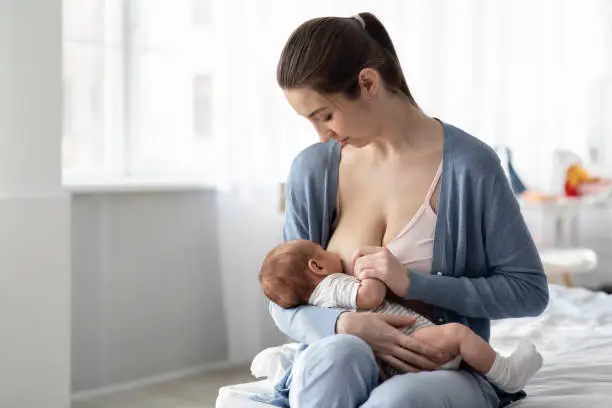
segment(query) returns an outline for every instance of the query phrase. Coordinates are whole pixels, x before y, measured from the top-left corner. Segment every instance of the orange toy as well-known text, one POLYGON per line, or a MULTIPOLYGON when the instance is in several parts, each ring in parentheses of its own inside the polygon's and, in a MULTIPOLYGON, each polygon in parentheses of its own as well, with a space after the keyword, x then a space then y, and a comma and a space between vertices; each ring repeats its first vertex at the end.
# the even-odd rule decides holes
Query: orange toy
POLYGON ((566 196, 571 197, 578 197, 582 195, 581 188, 582 185, 588 183, 595 183, 599 182, 599 178, 593 177, 588 173, 588 171, 578 164, 572 164, 567 167, 566 173, 566 179, 564 188, 566 196))

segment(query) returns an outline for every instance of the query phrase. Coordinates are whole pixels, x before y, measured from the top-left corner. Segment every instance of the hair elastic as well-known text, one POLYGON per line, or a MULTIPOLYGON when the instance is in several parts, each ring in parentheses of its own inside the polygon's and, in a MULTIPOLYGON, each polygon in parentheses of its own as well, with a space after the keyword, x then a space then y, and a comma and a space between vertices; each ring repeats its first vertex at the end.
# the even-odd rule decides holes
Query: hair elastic
POLYGON ((363 18, 358 14, 355 15, 351 17, 353 18, 359 22, 363 29, 367 28, 366 27, 365 20, 364 22, 363 18))

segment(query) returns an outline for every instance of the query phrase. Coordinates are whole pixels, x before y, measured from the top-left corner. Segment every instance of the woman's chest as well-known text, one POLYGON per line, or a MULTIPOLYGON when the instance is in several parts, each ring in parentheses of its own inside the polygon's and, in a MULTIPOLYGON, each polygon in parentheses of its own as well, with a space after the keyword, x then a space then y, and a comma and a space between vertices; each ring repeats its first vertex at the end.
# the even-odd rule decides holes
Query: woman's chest
MULTIPOLYGON (((438 192, 436 174, 439 166, 418 166, 411 171, 405 168, 387 171, 377 170, 362 171, 354 168, 341 169, 339 179, 337 215, 332 236, 328 245, 328 249, 340 254, 347 268, 354 251, 363 246, 385 246, 396 239, 417 216, 421 230, 430 228, 426 225, 435 222, 435 215, 430 203, 437 203, 438 192)), ((433 225, 431 225, 432 231, 424 231, 427 239, 433 234, 433 225)), ((427 251, 432 252, 428 246, 427 251)))

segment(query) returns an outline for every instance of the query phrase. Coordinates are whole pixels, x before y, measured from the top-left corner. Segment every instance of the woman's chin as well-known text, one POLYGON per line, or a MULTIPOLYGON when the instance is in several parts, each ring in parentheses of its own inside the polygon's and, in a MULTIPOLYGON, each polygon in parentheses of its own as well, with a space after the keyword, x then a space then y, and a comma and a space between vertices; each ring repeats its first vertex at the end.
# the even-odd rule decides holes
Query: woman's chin
POLYGON ((341 146, 342 147, 346 146, 349 142, 349 138, 347 136, 346 138, 339 140, 338 141, 338 142, 341 146))
POLYGON ((345 138, 336 142, 339 143, 342 148, 347 147, 358 148, 362 148, 368 145, 370 142, 369 140, 357 139, 349 137, 345 138))

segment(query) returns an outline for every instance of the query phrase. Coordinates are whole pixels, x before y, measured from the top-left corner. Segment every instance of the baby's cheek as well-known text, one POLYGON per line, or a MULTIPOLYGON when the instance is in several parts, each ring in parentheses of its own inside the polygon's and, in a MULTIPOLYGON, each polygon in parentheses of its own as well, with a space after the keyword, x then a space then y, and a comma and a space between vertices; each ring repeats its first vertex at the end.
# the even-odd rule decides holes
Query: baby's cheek
POLYGON ((354 275, 354 271, 351 263, 350 260, 346 260, 342 259, 341 263, 342 273, 344 273, 350 275, 354 275))

